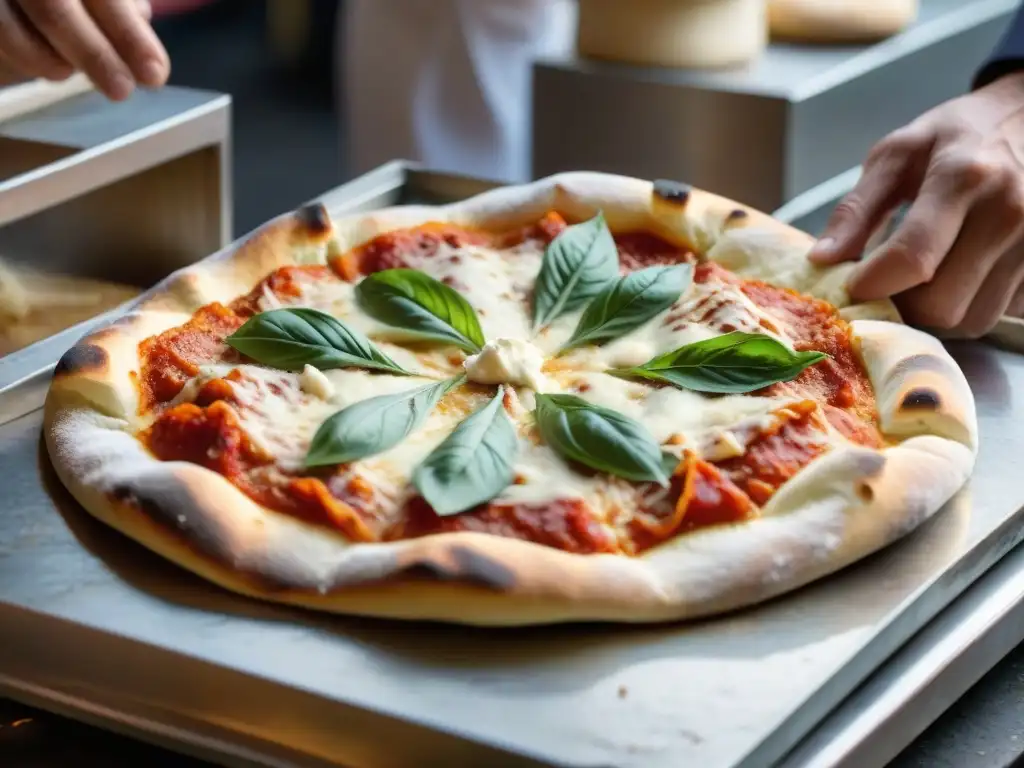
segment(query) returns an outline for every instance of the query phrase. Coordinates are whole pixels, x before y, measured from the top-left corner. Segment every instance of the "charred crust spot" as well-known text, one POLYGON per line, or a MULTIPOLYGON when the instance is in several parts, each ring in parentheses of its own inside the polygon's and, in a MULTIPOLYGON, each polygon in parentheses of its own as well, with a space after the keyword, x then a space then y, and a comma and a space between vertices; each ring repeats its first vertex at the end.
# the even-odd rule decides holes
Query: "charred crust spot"
POLYGON ((857 485, 855 490, 858 497, 864 504, 869 504, 873 502, 875 497, 874 489, 867 482, 862 482, 857 485))
POLYGON ((312 236, 317 237, 321 237, 325 236, 331 232, 332 226, 330 218, 324 206, 320 204, 312 204, 298 209, 295 214, 297 220, 302 227, 312 236))
POLYGON ((189 511, 195 509, 195 500, 187 490, 173 480, 168 484, 154 489, 128 484, 114 487, 109 493, 110 499, 133 509, 197 556, 218 566, 230 569, 232 576, 244 579, 249 585, 263 592, 284 592, 311 589, 314 585, 300 572, 291 572, 286 568, 268 561, 258 562, 250 566, 240 567, 237 553, 232 552, 231 544, 204 515, 201 509, 196 513, 189 511))
POLYGON ((929 411, 938 410, 941 406, 941 399, 938 393, 933 389, 926 387, 916 387, 907 392, 903 398, 900 407, 901 410, 922 410, 929 411))
POLYGON ((749 214, 745 209, 736 208, 729 212, 729 213, 725 218, 725 224, 726 226, 739 224, 748 218, 749 214))
POLYGON ((422 576, 430 579, 448 582, 455 581, 467 583, 498 591, 507 591, 513 588, 517 582, 516 575, 512 569, 469 547, 463 546, 454 546, 446 551, 452 560, 450 564, 432 557, 414 562, 403 572, 410 576, 422 576))
POLYGON ((660 179, 654 181, 654 196, 667 203, 682 207, 686 205, 690 197, 692 189, 689 185, 679 182, 670 180, 660 179))
POLYGON ((100 372, 107 368, 109 361, 109 356, 103 348, 91 343, 85 342, 75 345, 62 356, 55 368, 54 376, 59 377, 71 375, 100 372))
POLYGON ((188 528, 187 519, 183 513, 175 514, 169 506, 145 494, 140 493, 139 489, 129 486, 116 486, 109 495, 117 502, 133 508, 143 513, 154 522, 182 531, 188 528))

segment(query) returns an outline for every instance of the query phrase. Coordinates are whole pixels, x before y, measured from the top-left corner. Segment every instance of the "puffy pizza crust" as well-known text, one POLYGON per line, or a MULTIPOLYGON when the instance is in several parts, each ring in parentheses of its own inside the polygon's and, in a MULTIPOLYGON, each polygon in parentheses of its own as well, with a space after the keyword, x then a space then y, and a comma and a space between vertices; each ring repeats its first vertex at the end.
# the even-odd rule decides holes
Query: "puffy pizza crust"
POLYGON ((974 465, 978 436, 973 396, 961 371, 937 339, 903 325, 889 302, 852 306, 843 286, 850 265, 819 269, 804 259, 813 238, 725 199, 680 185, 590 173, 566 173, 523 186, 500 189, 445 208, 403 207, 335 221, 321 208, 311 208, 273 221, 237 248, 180 271, 150 292, 122 320, 80 341, 59 363, 46 405, 45 440, 59 477, 89 513, 178 564, 238 593, 325 611, 484 625, 517 625, 589 620, 645 622, 692 618, 750 605, 796 588, 839 569, 900 538, 938 510, 965 483, 974 465), (496 228, 528 225, 553 208, 574 217, 588 217, 602 209, 612 228, 646 227, 686 244, 746 276, 761 277, 832 301, 850 318, 877 395, 883 431, 897 444, 879 451, 856 447, 835 449, 786 483, 753 522, 712 528, 681 536, 634 558, 606 555, 581 556, 525 542, 473 533, 452 533, 393 543, 351 544, 339 536, 260 507, 220 476, 194 464, 156 461, 135 438, 137 397, 130 373, 138 368, 138 342, 183 322, 204 303, 233 300, 278 266, 317 260, 388 230, 439 220, 496 228))

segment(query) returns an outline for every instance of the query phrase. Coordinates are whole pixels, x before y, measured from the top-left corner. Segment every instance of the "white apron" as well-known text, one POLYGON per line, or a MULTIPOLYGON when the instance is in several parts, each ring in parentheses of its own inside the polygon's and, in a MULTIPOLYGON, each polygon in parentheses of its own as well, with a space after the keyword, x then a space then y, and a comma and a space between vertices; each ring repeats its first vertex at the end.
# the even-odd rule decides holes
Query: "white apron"
POLYGON ((341 21, 344 34, 339 41, 345 146, 348 170, 357 175, 392 159, 418 160, 431 168, 509 182, 524 181, 530 177, 531 87, 533 62, 540 56, 564 53, 571 48, 575 29, 575 3, 570 0, 345 0, 346 16, 341 21))

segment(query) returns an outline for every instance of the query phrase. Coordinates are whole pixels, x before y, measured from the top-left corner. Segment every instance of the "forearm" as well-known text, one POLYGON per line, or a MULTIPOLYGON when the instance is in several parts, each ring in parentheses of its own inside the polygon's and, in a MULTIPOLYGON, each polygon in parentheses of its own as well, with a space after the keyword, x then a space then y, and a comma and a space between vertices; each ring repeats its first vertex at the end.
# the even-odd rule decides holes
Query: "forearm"
POLYGON ((973 83, 974 89, 980 88, 1009 73, 1024 70, 1024 4, 1022 4, 1015 13, 1003 35, 993 52, 975 75, 973 83))

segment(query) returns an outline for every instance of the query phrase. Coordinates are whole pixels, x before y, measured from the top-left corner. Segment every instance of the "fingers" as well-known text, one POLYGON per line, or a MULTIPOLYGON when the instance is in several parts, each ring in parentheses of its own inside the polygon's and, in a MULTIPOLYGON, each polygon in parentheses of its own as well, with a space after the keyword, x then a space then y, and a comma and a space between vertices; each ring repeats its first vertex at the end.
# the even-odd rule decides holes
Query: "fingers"
POLYGON ((969 209, 992 181, 994 171, 974 158, 951 156, 936 158, 926 175, 918 195, 901 223, 885 243, 851 275, 847 286, 852 299, 860 301, 882 299, 931 281, 938 271, 940 265, 958 238, 969 209))
POLYGON ((821 237, 808 256, 812 261, 823 265, 858 259, 872 235, 881 227, 894 208, 907 196, 913 194, 920 181, 922 160, 930 149, 932 141, 929 135, 917 127, 908 127, 889 135, 873 148, 865 162, 862 174, 856 185, 835 208, 821 237))
POLYGON ((51 80, 65 80, 73 74, 74 68, 37 32, 16 7, 7 2, 0 2, 0 51, 4 52, 3 59, 9 68, 26 77, 40 77, 51 80))
POLYGON ((53 46, 60 55, 77 69, 84 72, 97 87, 111 99, 121 100, 129 96, 134 86, 131 75, 101 31, 78 0, 34 0, 23 5, 23 10, 37 29, 53 46))
POLYGON ((164 84, 169 73, 169 61, 164 49, 148 21, 151 10, 148 3, 140 3, 136 0, 93 0, 87 5, 94 20, 128 68, 137 82, 147 87, 158 87, 164 84))
MULTIPOLYGON (((1018 286, 1004 314, 1016 318, 1024 317, 1024 280, 1022 280, 1022 285, 1018 286)), ((1024 253, 1020 256, 1024 260, 1024 253)))
POLYGON ((897 302, 906 321, 912 324, 967 333, 988 321, 988 308, 998 316, 1004 311, 1011 297, 1010 293, 993 295, 993 291, 1007 289, 1006 256, 1020 241, 1024 230, 1024 193, 1012 193, 999 189, 982 197, 968 214, 955 243, 929 283, 917 286, 898 296, 897 302))
POLYGON ((1022 295, 1021 287, 1024 282, 1024 248, 1019 244, 1009 250, 997 263, 988 275, 966 314, 960 324, 953 329, 955 335, 968 338, 979 338, 992 330, 1002 316, 1013 313, 1015 301, 1022 295))
POLYGON ((62 0, 32 0, 22 4, 23 11, 40 36, 48 41, 56 53, 75 68, 84 72, 103 93, 113 100, 127 99, 137 83, 156 87, 164 83, 170 70, 166 53, 146 20, 148 5, 137 0, 62 0))

